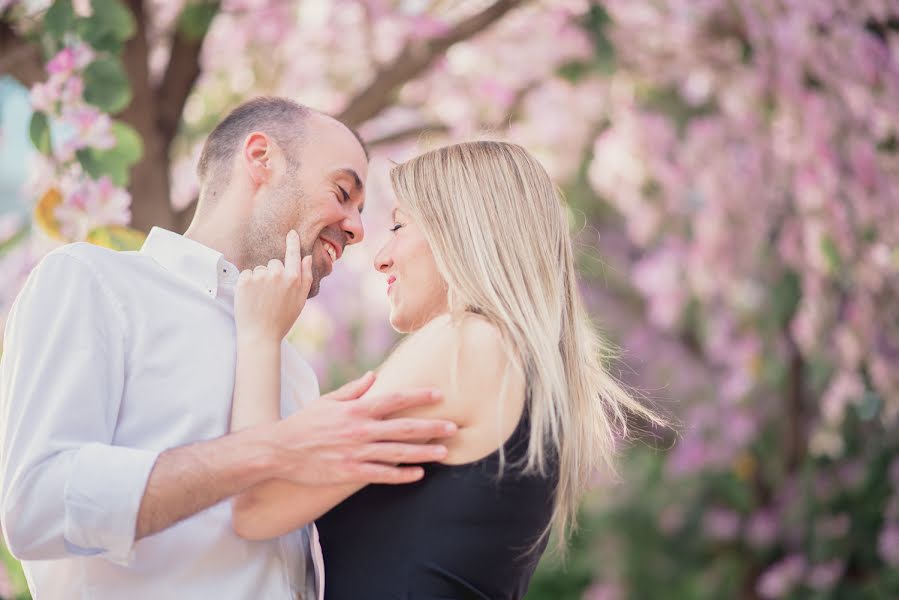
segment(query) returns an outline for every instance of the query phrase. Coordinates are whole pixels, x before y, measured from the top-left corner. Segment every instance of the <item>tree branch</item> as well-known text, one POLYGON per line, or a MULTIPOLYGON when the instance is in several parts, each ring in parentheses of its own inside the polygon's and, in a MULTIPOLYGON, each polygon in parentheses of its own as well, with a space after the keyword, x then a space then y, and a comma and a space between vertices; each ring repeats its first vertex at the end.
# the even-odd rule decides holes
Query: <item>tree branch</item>
POLYGON ((205 35, 199 39, 190 39, 176 26, 168 65, 155 93, 157 100, 157 123, 163 143, 168 148, 176 133, 187 100, 200 73, 200 55, 205 35))
POLYGON ((0 64, 0 75, 10 75, 27 87, 43 80, 46 76, 43 62, 38 44, 21 37, 7 22, 0 22, 0 64))
POLYGON ((423 134, 432 133, 437 134, 447 132, 449 129, 445 124, 426 124, 413 126, 390 133, 370 140, 366 140, 366 145, 370 148, 391 144, 406 140, 411 137, 419 136, 423 134))
POLYGON ((444 35, 427 40, 407 43, 393 62, 378 71, 372 81, 351 100, 338 118, 349 125, 355 127, 376 115, 390 104, 396 91, 404 84, 427 70, 435 60, 454 44, 473 36, 489 27, 512 9, 522 4, 523 0, 498 0, 482 11, 460 22, 444 35))

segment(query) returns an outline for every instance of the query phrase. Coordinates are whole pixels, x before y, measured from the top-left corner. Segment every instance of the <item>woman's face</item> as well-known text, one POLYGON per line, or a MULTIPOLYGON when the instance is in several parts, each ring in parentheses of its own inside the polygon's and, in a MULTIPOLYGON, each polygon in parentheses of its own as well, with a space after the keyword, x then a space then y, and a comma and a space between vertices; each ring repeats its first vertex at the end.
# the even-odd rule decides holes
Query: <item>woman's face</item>
POLYGON ((387 276, 387 291, 390 303, 390 323, 397 331, 405 333, 417 330, 435 317, 448 311, 447 284, 438 271, 430 246, 418 226, 408 218, 402 209, 394 205, 392 237, 375 258, 375 268, 387 276))

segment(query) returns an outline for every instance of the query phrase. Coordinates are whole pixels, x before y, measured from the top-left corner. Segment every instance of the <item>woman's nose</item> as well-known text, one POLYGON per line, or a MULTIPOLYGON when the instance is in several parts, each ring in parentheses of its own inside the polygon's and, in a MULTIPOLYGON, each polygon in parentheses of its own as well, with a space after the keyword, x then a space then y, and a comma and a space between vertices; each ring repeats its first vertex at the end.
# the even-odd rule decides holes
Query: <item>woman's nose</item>
POLYGON ((383 273, 392 267, 393 263, 387 250, 387 246, 385 246, 376 254, 374 262, 374 268, 378 271, 383 273))

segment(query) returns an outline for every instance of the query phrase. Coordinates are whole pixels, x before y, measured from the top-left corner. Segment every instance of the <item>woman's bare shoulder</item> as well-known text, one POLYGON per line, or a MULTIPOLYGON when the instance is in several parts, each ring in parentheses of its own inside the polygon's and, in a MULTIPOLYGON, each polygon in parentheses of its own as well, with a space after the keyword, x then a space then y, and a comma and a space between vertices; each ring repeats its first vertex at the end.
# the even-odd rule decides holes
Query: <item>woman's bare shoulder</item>
POLYGON ((484 408, 484 402, 497 401, 505 380, 507 387, 510 382, 512 391, 519 388, 523 380, 517 360, 499 328, 483 317, 469 313, 455 318, 448 315, 439 316, 405 339, 395 350, 381 368, 373 391, 398 391, 415 387, 432 387, 440 390, 445 398, 443 404, 428 410, 428 415, 460 419, 467 422, 473 418, 476 411, 484 408))

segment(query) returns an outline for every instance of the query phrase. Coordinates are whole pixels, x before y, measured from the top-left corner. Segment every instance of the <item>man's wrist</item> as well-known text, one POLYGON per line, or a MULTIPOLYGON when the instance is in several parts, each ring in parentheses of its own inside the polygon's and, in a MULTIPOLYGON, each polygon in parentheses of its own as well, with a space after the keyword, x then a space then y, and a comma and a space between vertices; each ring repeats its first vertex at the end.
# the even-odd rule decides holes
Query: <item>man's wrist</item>
POLYGON ((245 429, 230 436, 236 443, 236 448, 241 458, 239 478, 246 483, 244 487, 250 487, 268 479, 276 478, 283 470, 283 462, 278 451, 276 430, 275 423, 269 423, 245 429))

